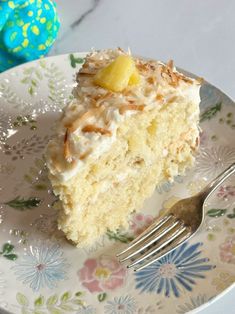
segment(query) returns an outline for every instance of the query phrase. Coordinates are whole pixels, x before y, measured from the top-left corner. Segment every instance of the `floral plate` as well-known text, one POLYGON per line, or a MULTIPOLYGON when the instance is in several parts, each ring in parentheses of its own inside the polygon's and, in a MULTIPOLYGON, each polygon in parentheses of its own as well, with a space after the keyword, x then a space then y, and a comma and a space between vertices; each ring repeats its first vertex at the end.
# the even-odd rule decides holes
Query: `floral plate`
POLYGON ((0 190, 0 308, 10 313, 35 314, 60 314, 64 313, 89 314, 95 313, 116 314, 185 313, 198 307, 216 297, 235 281, 235 183, 234 176, 220 187, 206 205, 206 219, 203 230, 188 242, 144 270, 134 273, 125 269, 115 258, 115 254, 144 229, 153 219, 159 210, 170 207, 180 198, 195 194, 211 179, 235 160, 235 107, 233 101, 217 89, 206 82, 201 89, 201 144, 194 169, 189 172, 186 177, 176 177, 174 183, 165 183, 156 189, 155 194, 145 203, 144 210, 140 213, 132 215, 129 230, 110 231, 90 248, 78 249, 72 246, 56 228, 57 204, 48 183, 43 153, 49 138, 53 132, 53 124, 60 114, 62 108, 71 96, 71 90, 74 84, 75 74, 83 62, 85 54, 71 54, 44 59, 20 66, 1 74, 0 88, 0 180, 2 184, 0 190))

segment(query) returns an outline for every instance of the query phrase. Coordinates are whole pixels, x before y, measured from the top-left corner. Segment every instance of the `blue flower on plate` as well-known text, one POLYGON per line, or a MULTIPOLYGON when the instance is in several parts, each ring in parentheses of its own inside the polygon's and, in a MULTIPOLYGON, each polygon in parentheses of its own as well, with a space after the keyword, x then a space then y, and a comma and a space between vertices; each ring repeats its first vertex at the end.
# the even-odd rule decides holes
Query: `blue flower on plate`
POLYGON ((61 250, 58 244, 52 244, 46 245, 46 243, 41 244, 33 246, 32 244, 27 252, 22 259, 18 261, 17 265, 13 267, 18 280, 22 280, 24 284, 29 284, 30 288, 36 291, 43 287, 54 288, 58 281, 66 279, 66 270, 68 266, 61 250))
POLYGON ((128 295, 124 296, 118 297, 115 297, 112 301, 108 301, 105 306, 104 308, 106 314, 132 314, 136 313, 136 304, 134 298, 128 295))
POLYGON ((158 294, 164 293, 168 297, 172 294, 177 297, 179 297, 181 288, 192 291, 193 285, 196 285, 196 279, 201 279, 205 278, 204 272, 208 271, 216 267, 208 264, 208 258, 200 257, 201 251, 198 250, 202 243, 198 243, 191 245, 184 243, 181 246, 143 270, 135 273, 136 287, 138 289, 142 292, 155 292, 158 294))
POLYGON ((178 305, 177 309, 177 313, 182 314, 187 313, 192 310, 197 308, 202 305, 208 302, 214 298, 210 296, 210 297, 205 294, 198 294, 200 295, 190 297, 190 298, 186 303, 178 305))

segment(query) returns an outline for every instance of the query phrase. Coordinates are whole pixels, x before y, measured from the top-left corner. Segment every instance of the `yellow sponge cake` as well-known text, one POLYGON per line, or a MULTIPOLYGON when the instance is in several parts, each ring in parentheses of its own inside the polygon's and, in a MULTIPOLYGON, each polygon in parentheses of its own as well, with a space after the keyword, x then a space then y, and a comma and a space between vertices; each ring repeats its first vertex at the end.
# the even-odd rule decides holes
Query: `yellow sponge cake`
POLYGON ((135 210, 140 210, 145 199, 151 195, 158 184, 165 180, 172 180, 174 176, 184 174, 186 169, 193 165, 195 151, 198 146, 199 97, 200 82, 185 76, 174 68, 172 60, 166 64, 156 61, 149 61, 131 56, 120 49, 113 50, 95 51, 88 55, 85 62, 77 75, 77 85, 73 92, 74 98, 65 108, 61 118, 58 122, 56 137, 49 142, 46 154, 49 176, 55 194, 59 196, 62 204, 58 220, 58 227, 65 233, 66 237, 79 246, 89 245, 97 238, 105 233, 107 229, 114 230, 121 226, 128 226, 128 216, 135 210))

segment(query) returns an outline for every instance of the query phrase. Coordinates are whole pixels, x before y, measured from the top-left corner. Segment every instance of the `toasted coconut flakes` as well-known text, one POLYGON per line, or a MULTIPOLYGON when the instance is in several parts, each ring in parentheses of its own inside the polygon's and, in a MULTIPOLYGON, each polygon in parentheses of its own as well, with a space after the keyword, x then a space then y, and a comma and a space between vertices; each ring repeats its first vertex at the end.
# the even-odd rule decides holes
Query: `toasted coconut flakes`
POLYGON ((140 158, 136 157, 138 158, 133 162, 133 165, 139 165, 143 163, 144 161, 144 159, 139 157, 140 158))
POLYGON ((59 120, 61 123, 65 118, 66 116, 64 111, 63 110, 61 117, 60 116, 59 120))
POLYGON ((109 90, 106 94, 102 95, 102 99, 106 99, 112 96, 114 94, 110 91, 109 90))
POLYGON ((97 115, 101 113, 104 109, 104 107, 99 107, 101 108, 97 108, 91 109, 87 111, 71 123, 64 126, 68 128, 71 133, 77 130, 77 129, 81 124, 83 122, 89 118, 95 115, 97 115))
POLYGON ((155 71, 156 70, 156 66, 150 63, 149 62, 149 66, 151 70, 155 71))
POLYGON ((95 74, 94 70, 93 72, 87 71, 80 71, 78 77, 79 79, 79 76, 94 76, 95 74))
POLYGON ((97 101, 102 98, 103 95, 99 94, 94 96, 93 95, 93 100, 97 101))
POLYGON ((58 155, 54 154, 52 154, 51 157, 52 162, 55 169, 59 172, 63 171, 62 170, 61 164, 58 159, 58 155))
POLYGON ((128 89, 126 89, 121 93, 125 96, 133 96, 133 92, 130 90, 128 89))
POLYGON ((102 103, 103 102, 113 95, 113 93, 109 91, 110 92, 108 92, 104 94, 100 94, 92 96, 91 97, 93 98, 90 98, 94 101, 96 101, 96 105, 94 106, 99 107, 102 103))
POLYGON ((175 87, 177 87, 179 82, 178 79, 178 78, 175 72, 173 72, 173 60, 170 60, 167 65, 168 69, 168 73, 171 79, 171 85, 175 87))
POLYGON ((87 126, 83 127, 82 131, 85 132, 89 133, 90 132, 101 133, 99 134, 104 135, 111 136, 112 135, 111 131, 103 128, 98 127, 94 125, 85 125, 87 126))
POLYGON ((65 161, 71 162, 72 160, 72 156, 69 145, 69 132, 67 128, 65 133, 64 140, 64 148, 63 146, 64 150, 63 149, 64 158, 67 160, 65 161))
POLYGON ((178 80, 181 80, 187 83, 192 84, 193 84, 193 79, 192 79, 188 77, 187 77, 181 73, 177 72, 175 72, 173 73, 177 76, 178 80))
POLYGON ((64 138, 64 142, 65 144, 68 140, 68 130, 67 128, 65 134, 64 138))
POLYGON ((90 149, 89 149, 79 156, 80 161, 81 160, 84 160, 92 151, 91 147, 90 149))
POLYGON ((55 168, 58 172, 62 172, 62 168, 60 163, 59 162, 57 158, 56 157, 53 161, 53 164, 55 168))
POLYGON ((97 70, 96 68, 88 69, 89 68, 85 69, 83 68, 77 73, 76 77, 76 81, 79 82, 79 78, 83 78, 87 76, 87 77, 94 76, 96 74, 97 70))
POLYGON ((140 61, 138 61, 140 62, 136 64, 136 66, 139 71, 143 71, 144 72, 149 70, 149 66, 148 63, 144 63, 140 61))
POLYGON ((124 105, 119 108, 119 112, 120 114, 124 114, 127 110, 130 110, 143 111, 145 107, 144 105, 140 105, 131 104, 127 105, 124 105))
POLYGON ((169 60, 166 66, 161 65, 159 68, 161 73, 161 77, 168 82, 168 84, 174 87, 177 87, 179 83, 179 75, 178 77, 177 72, 174 72, 173 69, 174 65, 173 64, 173 60, 169 60))
POLYGON ((77 107, 77 105, 75 104, 71 106, 70 109, 70 110, 75 111, 76 111, 77 107))
POLYGON ((90 98, 91 105, 95 107, 98 107, 98 103, 97 102, 94 98, 90 98))
POLYGON ((122 49, 123 48, 118 47, 117 50, 125 54, 127 53, 122 49))
POLYGON ((199 76, 196 80, 200 85, 204 83, 205 82, 204 78, 200 77, 199 76))
POLYGON ((167 65, 168 68, 172 70, 173 70, 174 64, 173 60, 169 60, 166 65, 167 65))
POLYGON ((158 101, 163 101, 164 100, 164 96, 161 94, 157 94, 156 99, 158 101))
POLYGON ((88 68, 89 66, 89 64, 87 62, 83 64, 83 68, 88 68))
POLYGON ((194 145, 192 143, 190 146, 191 150, 194 152, 198 150, 198 148, 197 139, 194 145))
POLYGON ((155 81, 155 77, 151 77, 153 76, 147 78, 147 82, 150 84, 155 84, 156 80, 155 81))
POLYGON ((108 92, 105 94, 101 95, 101 96, 97 101, 97 105, 95 106, 101 106, 103 102, 107 101, 107 99, 111 97, 113 94, 113 93, 109 91, 110 92, 108 92))
POLYGON ((182 145, 178 147, 177 146, 177 151, 178 153, 182 151, 184 146, 182 145))
POLYGON ((169 104, 174 102, 175 100, 176 102, 177 96, 172 96, 174 97, 171 97, 168 101, 169 104))
POLYGON ((172 70, 170 75, 172 80, 171 85, 175 87, 177 87, 179 83, 179 81, 177 76, 172 70))
POLYGON ((193 84, 193 80, 183 75, 178 75, 179 78, 185 82, 191 84, 193 84))

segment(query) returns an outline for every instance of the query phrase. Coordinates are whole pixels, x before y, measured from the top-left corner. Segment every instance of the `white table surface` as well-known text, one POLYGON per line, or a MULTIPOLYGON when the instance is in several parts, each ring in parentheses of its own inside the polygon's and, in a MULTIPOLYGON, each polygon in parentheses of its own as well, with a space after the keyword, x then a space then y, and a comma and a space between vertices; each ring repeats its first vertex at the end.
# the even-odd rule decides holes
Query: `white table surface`
MULTIPOLYGON (((52 55, 74 52, 88 51, 92 48, 114 48, 118 46, 125 48, 130 47, 134 54, 164 60, 173 59, 178 66, 203 77, 211 83, 221 89, 235 100, 235 0, 130 0, 56 0, 61 21, 61 27, 59 36, 50 53, 52 55)), ((221 314, 225 312, 229 314, 235 313, 235 286, 231 291, 205 309, 199 311, 200 314, 221 314)))

